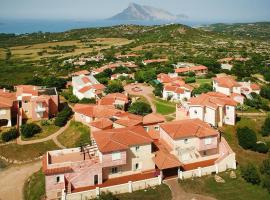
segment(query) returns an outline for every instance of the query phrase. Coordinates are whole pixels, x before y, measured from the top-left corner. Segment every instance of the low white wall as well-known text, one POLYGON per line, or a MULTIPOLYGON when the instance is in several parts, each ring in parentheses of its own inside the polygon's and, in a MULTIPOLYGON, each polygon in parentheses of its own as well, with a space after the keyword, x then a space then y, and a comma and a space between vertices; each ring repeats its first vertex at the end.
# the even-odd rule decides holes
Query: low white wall
POLYGON ((85 200, 91 199, 97 197, 97 195, 103 192, 110 192, 116 194, 132 192, 133 191, 145 189, 153 186, 161 184, 161 179, 160 177, 156 177, 154 178, 148 179, 132 182, 131 181, 127 183, 111 186, 108 187, 98 188, 86 191, 68 194, 64 197, 63 195, 62 200, 76 200, 80 199, 85 200))

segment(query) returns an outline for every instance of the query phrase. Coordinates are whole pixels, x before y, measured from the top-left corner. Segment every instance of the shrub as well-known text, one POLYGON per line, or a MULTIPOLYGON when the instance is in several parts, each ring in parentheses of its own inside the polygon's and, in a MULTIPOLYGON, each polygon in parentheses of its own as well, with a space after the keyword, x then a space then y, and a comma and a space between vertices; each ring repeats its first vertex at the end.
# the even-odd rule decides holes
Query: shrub
POLYGON ((106 193, 102 192, 99 196, 94 199, 95 200, 119 200, 117 197, 110 192, 106 193))
POLYGON ((84 104, 96 104, 96 99, 94 98, 84 98, 80 100, 79 103, 84 104))
POLYGON ((262 187, 266 188, 270 194, 270 176, 268 175, 266 175, 262 177, 262 187))
POLYGON ((247 127, 242 127, 244 128, 237 128, 237 136, 239 145, 245 149, 251 149, 255 147, 257 140, 257 138, 255 132, 251 129, 247 127))
POLYGON ((270 177, 270 158, 269 158, 265 160, 264 160, 261 165, 260 168, 260 172, 263 174, 269 175, 270 177))
POLYGON ((250 163, 245 166, 243 166, 239 169, 241 169, 241 174, 244 179, 248 182, 254 184, 259 184, 260 182, 260 177, 258 172, 256 168, 253 164, 250 163))
POLYGON ((128 110, 130 112, 134 114, 142 115, 143 116, 148 114, 152 112, 151 106, 148 104, 144 102, 139 101, 132 103, 132 104, 128 110))
POLYGON ((26 137, 24 138, 29 138, 34 136, 36 134, 40 133, 41 131, 40 125, 39 127, 38 125, 34 123, 30 123, 28 124, 23 124, 20 129, 21 131, 22 136, 26 137))
POLYGON ((201 84, 198 88, 195 88, 192 92, 192 96, 199 94, 206 93, 212 91, 213 89, 212 85, 207 83, 203 83, 205 84, 201 84))
POLYGON ((267 117, 265 120, 265 121, 262 127, 261 132, 262 136, 269 136, 270 134, 270 117, 267 117))
POLYGON ((265 98, 270 99, 270 86, 268 85, 269 86, 264 86, 261 88, 260 95, 265 98))
POLYGON ((122 83, 119 81, 112 81, 107 87, 105 90, 105 91, 107 94, 110 93, 122 93, 124 90, 122 83))
POLYGON ((254 150, 260 153, 267 153, 269 150, 269 148, 266 144, 262 143, 256 143, 255 148, 254 146, 254 150))
POLYGON ((185 83, 192 83, 196 82, 196 78, 194 77, 188 77, 186 78, 185 79, 185 83))
POLYGON ((56 118, 54 124, 55 122, 55 125, 60 127, 64 126, 67 122, 69 118, 73 113, 72 109, 68 106, 65 106, 62 111, 57 114, 56 118))
POLYGON ((11 140, 16 139, 19 135, 18 130, 15 128, 13 128, 7 131, 2 133, 1 137, 2 141, 7 142, 11 140))
POLYGON ((42 120, 41 122, 41 126, 46 126, 54 124, 53 123, 53 121, 51 120, 42 120))

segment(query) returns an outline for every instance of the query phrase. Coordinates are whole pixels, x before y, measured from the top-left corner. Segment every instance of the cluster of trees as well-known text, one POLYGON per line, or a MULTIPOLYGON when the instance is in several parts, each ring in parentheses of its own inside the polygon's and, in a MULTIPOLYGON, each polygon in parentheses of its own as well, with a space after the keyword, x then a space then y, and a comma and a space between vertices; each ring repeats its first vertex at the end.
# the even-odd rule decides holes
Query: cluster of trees
POLYGON ((261 132, 262 136, 264 136, 265 137, 270 135, 270 116, 268 116, 265 120, 265 121, 262 127, 261 132))
POLYGON ((141 101, 137 101, 133 103, 132 103, 128 110, 131 113, 144 116, 152 112, 151 106, 147 103, 141 101))
POLYGON ((257 109, 270 110, 268 103, 268 101, 264 99, 259 95, 255 93, 251 93, 252 99, 250 99, 246 98, 245 100, 245 104, 249 106, 257 109))
POLYGON ((47 77, 43 78, 35 76, 36 77, 34 77, 26 82, 26 84, 33 85, 41 86, 45 86, 49 88, 54 87, 56 87, 59 91, 65 88, 66 86, 67 80, 63 78, 60 78, 52 76, 47 77))
POLYGON ((16 139, 19 135, 19 133, 17 129, 16 128, 13 128, 9 129, 9 130, 2 133, 1 136, 2 141, 7 142, 12 141, 10 140, 16 139))
POLYGON ((110 81, 110 82, 107 86, 105 90, 105 93, 109 94, 110 93, 122 93, 124 90, 124 88, 121 82, 122 81, 116 80, 112 80, 114 81, 110 81))
POLYGON ((26 138, 28 138, 32 137, 37 134, 41 132, 42 128, 41 130, 40 126, 34 123, 31 123, 27 124, 23 124, 20 129, 21 133, 22 136, 26 138))
POLYGON ((54 122, 56 126, 62 127, 62 126, 66 125, 66 124, 70 117, 73 113, 72 109, 67 105, 65 105, 65 107, 61 110, 62 111, 58 113, 55 119, 55 122, 54 122))
POLYGON ((263 161, 258 170, 254 164, 250 163, 249 163, 246 165, 240 167, 241 172, 241 176, 248 182, 257 185, 261 184, 262 187, 265 188, 270 192, 270 160, 268 157, 268 159, 263 161))
POLYGON ((260 142, 257 142, 257 137, 255 132, 251 129, 247 127, 242 127, 244 128, 237 128, 237 134, 238 142, 241 147, 245 149, 248 149, 259 152, 260 153, 266 153, 269 151, 269 147, 264 143, 260 142))
POLYGON ((208 83, 203 83, 205 84, 201 84, 198 88, 195 88, 192 92, 192 96, 198 95, 200 94, 209 92, 213 90, 213 86, 212 85, 208 83))
POLYGON ((163 84, 161 83, 156 83, 152 82, 151 84, 154 88, 153 92, 155 96, 162 97, 163 93, 163 84))
POLYGON ((262 87, 260 93, 261 96, 269 100, 270 100, 270 85, 266 85, 262 87))

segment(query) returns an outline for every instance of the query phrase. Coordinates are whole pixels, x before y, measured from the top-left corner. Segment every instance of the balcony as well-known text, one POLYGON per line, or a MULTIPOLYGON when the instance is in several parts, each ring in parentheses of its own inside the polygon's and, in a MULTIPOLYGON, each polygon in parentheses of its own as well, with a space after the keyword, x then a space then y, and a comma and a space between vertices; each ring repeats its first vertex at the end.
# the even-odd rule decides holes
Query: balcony
POLYGON ((35 110, 35 112, 39 113, 47 111, 46 110, 46 108, 42 107, 36 107, 35 110))

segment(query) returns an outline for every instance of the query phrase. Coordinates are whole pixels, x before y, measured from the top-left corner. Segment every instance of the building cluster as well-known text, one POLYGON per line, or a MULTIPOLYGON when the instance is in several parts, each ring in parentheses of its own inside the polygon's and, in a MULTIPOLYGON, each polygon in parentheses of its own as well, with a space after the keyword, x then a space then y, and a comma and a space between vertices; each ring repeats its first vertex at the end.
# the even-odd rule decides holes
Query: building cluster
POLYGON ((16 85, 15 88, 15 92, 11 92, 5 89, 0 89, 0 122, 1 120, 0 126, 5 126, 9 127, 15 124, 21 124, 23 119, 30 119, 36 121, 44 119, 48 119, 55 116, 58 112, 59 99, 58 94, 56 88, 46 88, 38 86, 28 85, 16 85))

